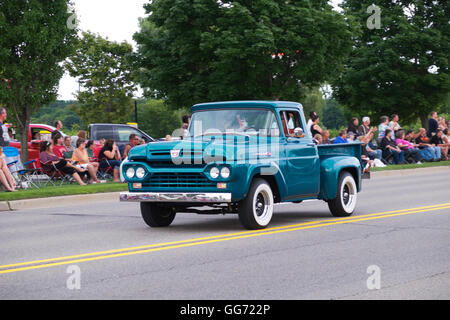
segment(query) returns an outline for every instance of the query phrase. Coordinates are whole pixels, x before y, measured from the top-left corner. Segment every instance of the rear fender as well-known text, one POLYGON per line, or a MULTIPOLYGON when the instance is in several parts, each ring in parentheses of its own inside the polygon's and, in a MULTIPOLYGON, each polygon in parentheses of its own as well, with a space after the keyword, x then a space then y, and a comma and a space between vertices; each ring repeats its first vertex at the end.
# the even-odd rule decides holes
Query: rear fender
POLYGON ((338 181, 340 173, 344 171, 348 171, 354 177, 358 192, 360 191, 361 185, 361 170, 360 163, 356 157, 341 156, 338 157, 332 157, 325 159, 321 161, 320 170, 321 175, 320 179, 321 185, 320 192, 318 198, 324 200, 330 200, 336 198, 337 194, 338 181))

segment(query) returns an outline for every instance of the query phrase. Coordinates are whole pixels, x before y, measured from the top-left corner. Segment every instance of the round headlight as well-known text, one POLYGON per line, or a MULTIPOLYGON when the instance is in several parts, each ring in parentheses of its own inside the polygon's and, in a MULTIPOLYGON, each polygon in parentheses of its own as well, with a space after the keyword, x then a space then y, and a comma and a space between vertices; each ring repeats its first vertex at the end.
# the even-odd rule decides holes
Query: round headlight
POLYGON ((219 177, 219 173, 220 173, 218 168, 216 167, 212 167, 214 168, 211 168, 210 172, 210 176, 214 179, 218 178, 219 177))
POLYGON ((146 173, 144 168, 140 167, 138 168, 137 168, 136 172, 136 176, 138 179, 142 179, 145 175, 145 173, 146 173))
POLYGON ((135 173, 135 169, 132 167, 131 167, 127 169, 126 172, 126 176, 131 179, 132 178, 134 177, 135 173))
POLYGON ((230 174, 230 169, 227 167, 223 167, 220 172, 221 177, 225 179, 229 178, 230 174))

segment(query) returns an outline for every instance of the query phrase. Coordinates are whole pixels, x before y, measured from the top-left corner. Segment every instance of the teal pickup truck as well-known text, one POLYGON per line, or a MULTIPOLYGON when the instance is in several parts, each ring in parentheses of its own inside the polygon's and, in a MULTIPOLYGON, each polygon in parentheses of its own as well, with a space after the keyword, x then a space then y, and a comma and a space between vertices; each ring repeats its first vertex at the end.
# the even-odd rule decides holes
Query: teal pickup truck
POLYGON ((228 214, 237 213, 243 226, 248 229, 263 229, 271 222, 275 203, 299 203, 307 199, 319 199, 327 202, 332 215, 340 217, 349 216, 354 212, 357 200, 357 194, 361 188, 361 144, 357 143, 326 145, 316 145, 307 132, 301 103, 276 101, 232 101, 198 104, 192 107, 192 115, 188 137, 177 141, 156 142, 134 147, 129 154, 128 161, 122 167, 122 173, 128 183, 129 191, 120 194, 120 201, 140 202, 142 218, 150 227, 162 227, 171 225, 177 212, 191 212, 201 214, 228 214))

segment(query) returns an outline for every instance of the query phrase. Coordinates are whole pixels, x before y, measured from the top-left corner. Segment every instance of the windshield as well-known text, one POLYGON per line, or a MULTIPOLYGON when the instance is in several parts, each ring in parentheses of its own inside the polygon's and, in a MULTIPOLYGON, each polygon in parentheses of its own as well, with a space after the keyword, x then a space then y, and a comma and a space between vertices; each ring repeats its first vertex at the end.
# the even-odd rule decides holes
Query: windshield
POLYGON ((232 134, 279 136, 279 128, 276 116, 272 111, 264 109, 222 109, 220 110, 212 110, 200 111, 193 114, 192 117, 189 129, 189 134, 194 137, 207 135, 232 134))

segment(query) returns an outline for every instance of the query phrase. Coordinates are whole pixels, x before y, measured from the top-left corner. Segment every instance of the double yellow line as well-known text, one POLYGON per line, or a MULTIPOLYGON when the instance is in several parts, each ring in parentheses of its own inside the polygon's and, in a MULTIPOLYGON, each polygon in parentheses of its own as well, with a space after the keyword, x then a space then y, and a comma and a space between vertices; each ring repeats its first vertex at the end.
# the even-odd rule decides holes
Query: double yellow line
POLYGON ((270 235, 287 232, 335 225, 356 222, 399 216, 417 213, 421 213, 432 212, 450 208, 450 203, 444 203, 435 205, 383 212, 343 218, 321 220, 264 229, 262 230, 248 231, 183 240, 132 247, 103 251, 60 257, 4 265, 0 265, 0 274, 10 273, 29 270, 45 268, 64 265, 99 260, 114 258, 146 253, 213 243, 225 241, 270 235))

